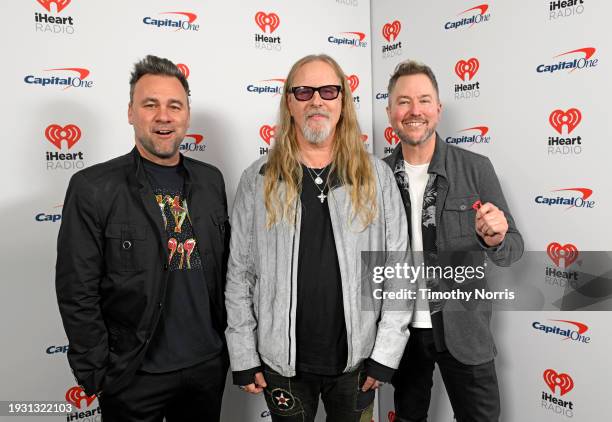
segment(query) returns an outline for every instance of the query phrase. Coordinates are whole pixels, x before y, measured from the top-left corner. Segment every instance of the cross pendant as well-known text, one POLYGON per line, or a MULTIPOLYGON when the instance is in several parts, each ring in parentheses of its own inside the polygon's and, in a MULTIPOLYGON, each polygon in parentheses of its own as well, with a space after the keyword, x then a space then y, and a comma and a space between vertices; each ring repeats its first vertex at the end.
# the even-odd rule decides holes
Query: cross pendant
POLYGON ((320 200, 321 203, 323 203, 327 196, 321 192, 320 195, 317 196, 320 200))

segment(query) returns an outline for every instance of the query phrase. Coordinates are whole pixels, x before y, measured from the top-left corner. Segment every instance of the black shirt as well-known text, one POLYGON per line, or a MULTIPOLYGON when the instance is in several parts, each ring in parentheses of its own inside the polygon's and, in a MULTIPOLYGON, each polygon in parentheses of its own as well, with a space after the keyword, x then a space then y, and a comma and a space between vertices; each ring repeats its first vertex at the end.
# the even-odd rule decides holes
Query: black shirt
POLYGON ((202 261, 188 211, 188 203, 183 193, 185 172, 182 162, 176 166, 161 166, 143 159, 144 167, 164 220, 165 228, 168 235, 169 268, 170 272, 162 314, 143 363, 142 370, 155 373, 172 371, 188 367, 215 357, 221 352, 223 344, 213 326, 208 292, 202 268, 202 261))
MULTIPOLYGON (((327 196, 329 192, 326 183, 329 167, 320 175, 324 183, 317 186, 313 180, 317 176, 302 165, 303 172, 302 191, 300 195, 302 210, 299 249, 297 283, 297 315, 296 326, 297 370, 324 375, 336 375, 342 373, 347 364, 348 354, 347 336, 343 304, 341 278, 336 248, 329 211, 328 198, 321 202, 321 188, 327 196)), ((314 169, 319 174, 322 169, 314 169)))

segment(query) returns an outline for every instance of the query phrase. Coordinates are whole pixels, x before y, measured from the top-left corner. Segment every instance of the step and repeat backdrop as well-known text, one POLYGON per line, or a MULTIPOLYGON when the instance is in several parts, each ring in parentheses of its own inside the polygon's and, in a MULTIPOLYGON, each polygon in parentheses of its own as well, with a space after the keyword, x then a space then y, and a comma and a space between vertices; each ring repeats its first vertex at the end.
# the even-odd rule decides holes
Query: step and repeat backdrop
MULTIPOLYGON (((87 397, 72 378, 66 359, 67 343, 55 302, 54 275, 57 236, 68 179, 78 170, 128 152, 133 146, 133 132, 127 121, 129 77, 133 64, 149 53, 172 59, 188 77, 191 89, 191 127, 181 147, 183 153, 218 166, 224 172, 230 205, 242 170, 272 147, 281 87, 292 62, 309 53, 328 53, 339 62, 348 77, 367 149, 383 157, 400 141, 388 125, 385 112, 387 79, 398 62, 410 58, 430 64, 438 76, 443 111, 439 134, 449 143, 490 156, 529 251, 544 251, 528 265, 504 274, 509 283, 527 280, 536 293, 562 297, 569 287, 589 277, 582 266, 589 251, 611 251, 612 229, 607 223, 612 197, 612 182, 609 168, 611 123, 606 105, 610 94, 610 39, 606 25, 612 6, 601 0, 569 0, 528 2, 443 0, 438 2, 387 0, 240 1, 152 0, 143 1, 21 0, 1 2, 4 97, 5 157, 1 170, 4 201, 0 208, 5 238, 0 258, 3 270, 0 326, 4 335, 0 374, 0 400, 68 400, 77 408, 66 420, 85 422, 101 420, 96 397, 87 397)), ((605 392, 612 370, 607 360, 612 344, 607 332, 610 315, 602 311, 611 292, 600 285, 596 295, 568 312, 554 309, 498 312, 493 323, 500 353, 498 363, 504 421, 593 421, 606 419, 605 392)), ((227 382, 222 419, 226 421, 270 421, 263 398, 245 395, 227 382)), ((431 422, 451 422, 452 412, 438 376, 430 413, 431 422)), ((392 388, 386 385, 379 395, 374 420, 393 422, 392 388)), ((600 281, 610 268, 601 265, 600 281)), ((322 408, 318 420, 325 420, 322 408)))
MULTIPOLYGON (((612 370, 608 360, 612 346, 608 330, 610 313, 595 310, 610 310, 611 276, 612 227, 609 223, 612 197, 612 180, 608 162, 612 152, 612 129, 609 109, 612 42, 608 23, 612 5, 602 0, 540 0, 527 2, 468 0, 416 1, 384 0, 372 2, 372 32, 374 148, 378 155, 386 155, 399 141, 387 122, 387 81, 397 63, 410 58, 430 65, 437 76, 443 106, 439 134, 448 143, 488 156, 492 161, 510 207, 525 241, 525 256, 511 270, 502 273, 500 286, 522 295, 522 313, 514 307, 495 313, 492 327, 499 353, 496 362, 501 391, 503 421, 598 421, 610 419, 605 397, 606 386, 612 370)), ((436 376, 429 421, 450 422, 454 417, 440 377, 436 376)), ((380 420, 394 421, 392 389, 385 387, 381 395, 380 420)))

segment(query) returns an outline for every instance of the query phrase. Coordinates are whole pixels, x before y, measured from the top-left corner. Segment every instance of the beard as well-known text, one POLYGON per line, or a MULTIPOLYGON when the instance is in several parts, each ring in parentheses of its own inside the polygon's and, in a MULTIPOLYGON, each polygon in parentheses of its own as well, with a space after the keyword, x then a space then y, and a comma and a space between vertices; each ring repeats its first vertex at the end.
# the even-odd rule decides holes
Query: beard
POLYGON ((316 145, 320 144, 330 135, 331 131, 331 127, 329 121, 329 113, 321 110, 318 110, 310 112, 305 115, 303 124, 301 130, 304 137, 309 143, 316 145), (315 123, 313 128, 308 121, 310 117, 315 115, 321 115, 325 116, 328 120, 323 122, 315 123))
POLYGON ((428 141, 435 132, 435 128, 428 128, 424 134, 420 137, 416 139, 410 137, 404 132, 402 130, 394 129, 399 138, 400 138, 401 142, 411 146, 418 146, 423 144, 428 141))

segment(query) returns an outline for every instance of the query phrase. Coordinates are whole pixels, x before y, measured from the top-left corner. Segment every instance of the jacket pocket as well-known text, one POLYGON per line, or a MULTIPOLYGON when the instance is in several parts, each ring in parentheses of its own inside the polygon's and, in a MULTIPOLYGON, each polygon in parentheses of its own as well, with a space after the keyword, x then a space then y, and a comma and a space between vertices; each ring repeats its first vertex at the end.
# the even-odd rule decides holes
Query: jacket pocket
POLYGON ((129 224, 117 224, 111 223, 106 226, 105 233, 106 242, 105 247, 105 256, 107 267, 109 271, 133 271, 142 269, 142 264, 145 259, 143 255, 145 253, 144 246, 146 238, 146 226, 129 224))
POLYGON ((460 197, 447 197, 445 201, 440 226, 436 230, 442 230, 442 234, 448 239, 450 239, 467 236, 474 236, 475 230, 475 218, 476 212, 473 207, 475 203, 479 200, 479 194, 472 194, 472 195, 460 197))

